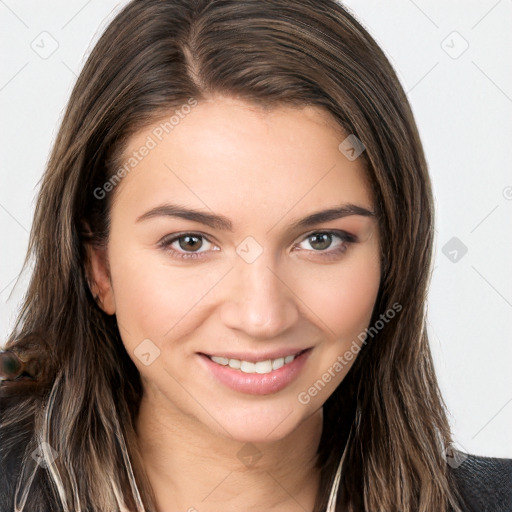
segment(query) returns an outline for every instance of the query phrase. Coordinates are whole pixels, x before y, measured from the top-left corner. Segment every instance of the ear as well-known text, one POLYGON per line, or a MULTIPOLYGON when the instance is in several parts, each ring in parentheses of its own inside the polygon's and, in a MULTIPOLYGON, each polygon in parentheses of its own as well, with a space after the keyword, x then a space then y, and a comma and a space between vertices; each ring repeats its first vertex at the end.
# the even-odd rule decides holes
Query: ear
POLYGON ((87 262, 86 267, 87 279, 91 292, 95 298, 100 308, 109 315, 114 315, 116 311, 115 300, 110 273, 107 251, 107 248, 94 246, 87 242, 85 245, 87 256, 87 262))

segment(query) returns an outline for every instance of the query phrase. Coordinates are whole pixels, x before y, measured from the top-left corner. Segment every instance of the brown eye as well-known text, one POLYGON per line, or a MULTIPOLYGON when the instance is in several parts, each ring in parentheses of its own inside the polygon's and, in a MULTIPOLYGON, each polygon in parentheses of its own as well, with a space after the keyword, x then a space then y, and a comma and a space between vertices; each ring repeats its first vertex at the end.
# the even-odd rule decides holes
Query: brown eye
POLYGON ((199 233, 174 233, 163 238, 158 245, 177 259, 196 259, 205 257, 208 253, 219 249, 203 235, 199 233))
POLYGON ((346 252, 350 244, 357 242, 357 237, 343 231, 320 231, 311 233, 305 237, 299 246, 301 250, 304 250, 317 256, 327 258, 335 258, 346 252), (312 249, 300 246, 307 242, 312 249))
POLYGON ((179 246, 185 251, 195 251, 201 248, 202 244, 202 237, 193 235, 186 235, 178 238, 179 242, 179 246))

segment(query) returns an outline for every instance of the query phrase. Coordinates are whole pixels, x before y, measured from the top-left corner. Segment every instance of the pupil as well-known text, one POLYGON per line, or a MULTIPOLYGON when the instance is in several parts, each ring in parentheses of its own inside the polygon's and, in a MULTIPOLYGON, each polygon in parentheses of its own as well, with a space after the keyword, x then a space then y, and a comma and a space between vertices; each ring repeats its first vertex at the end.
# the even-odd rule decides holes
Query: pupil
POLYGON ((315 248, 319 250, 325 249, 329 247, 331 242, 331 235, 327 233, 323 233, 321 234, 312 236, 313 241, 312 239, 311 245, 315 248), (315 247, 315 244, 319 244, 320 246, 315 247), (320 240, 319 242, 317 241, 320 240))
POLYGON ((201 245, 200 240, 200 238, 195 236, 185 236, 180 239, 180 247, 185 250, 194 250, 199 249, 201 245), (181 240, 185 240, 184 244, 181 240))

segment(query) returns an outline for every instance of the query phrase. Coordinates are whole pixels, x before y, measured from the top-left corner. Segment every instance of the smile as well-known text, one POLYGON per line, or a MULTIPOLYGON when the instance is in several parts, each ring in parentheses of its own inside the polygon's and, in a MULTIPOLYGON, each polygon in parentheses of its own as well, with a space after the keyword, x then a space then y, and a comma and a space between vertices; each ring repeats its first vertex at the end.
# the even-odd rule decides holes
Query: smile
POLYGON ((198 352, 199 361, 213 381, 240 393, 252 395, 267 395, 279 392, 292 383, 299 375, 312 351, 312 347, 289 354, 292 351, 270 354, 262 354, 258 356, 251 354, 236 354, 210 355, 198 352))
POLYGON ((296 354, 278 358, 255 362, 219 356, 209 356, 212 361, 223 366, 228 366, 233 369, 239 370, 244 373, 251 374, 267 374, 284 366, 290 363, 304 351, 301 351, 296 354))

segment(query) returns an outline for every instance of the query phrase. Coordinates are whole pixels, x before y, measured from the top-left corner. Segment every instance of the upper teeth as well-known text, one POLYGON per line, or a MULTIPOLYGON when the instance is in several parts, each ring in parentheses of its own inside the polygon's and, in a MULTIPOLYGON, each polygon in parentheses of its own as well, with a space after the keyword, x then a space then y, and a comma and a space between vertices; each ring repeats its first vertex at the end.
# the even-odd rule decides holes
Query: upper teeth
POLYGON ((245 373, 252 373, 265 374, 278 369, 294 360, 297 355, 290 355, 285 357, 281 357, 276 359, 261 361, 255 363, 253 362, 235 359, 229 359, 225 357, 211 356, 210 359, 216 363, 236 369, 238 369, 245 373))

